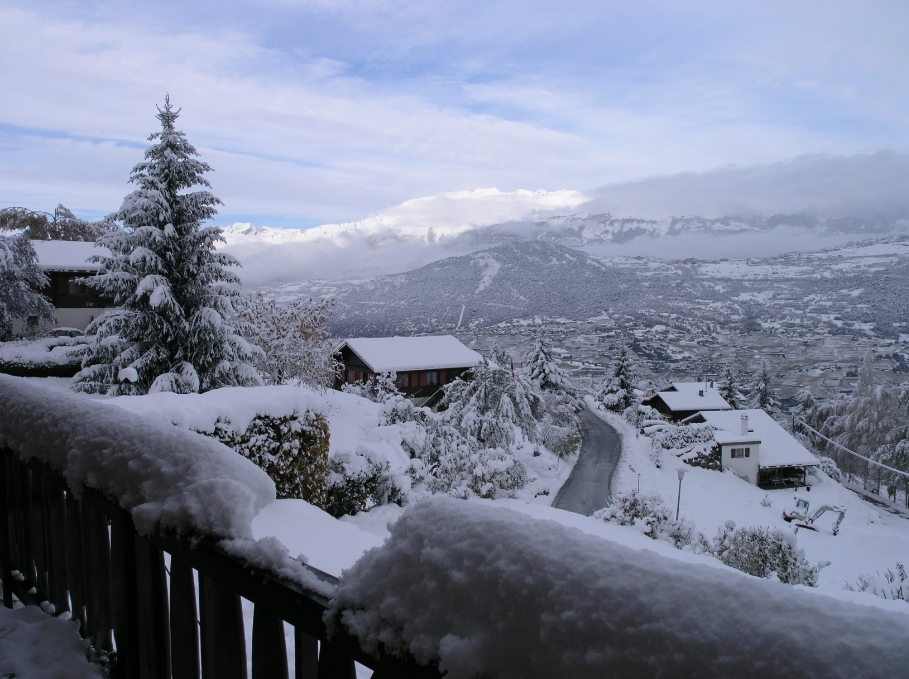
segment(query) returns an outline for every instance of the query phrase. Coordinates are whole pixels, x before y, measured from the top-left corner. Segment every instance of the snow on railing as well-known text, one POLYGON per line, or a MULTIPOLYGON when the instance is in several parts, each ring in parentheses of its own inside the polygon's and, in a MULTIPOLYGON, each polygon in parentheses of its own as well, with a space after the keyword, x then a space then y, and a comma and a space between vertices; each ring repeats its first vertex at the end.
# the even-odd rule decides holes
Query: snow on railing
POLYGON ((372 644, 412 655, 422 662, 439 662, 448 679, 483 677, 570 677, 574 679, 620 677, 903 677, 909 640, 909 616, 754 577, 726 568, 668 558, 647 549, 636 549, 504 508, 436 496, 412 507, 390 527, 391 535, 382 546, 369 551, 345 573, 329 613, 335 627, 356 635, 367 650, 372 644))
POLYGON ((94 656, 108 660, 112 679, 179 678, 245 679, 247 674, 246 640, 240 596, 254 603, 251 664, 253 677, 288 677, 284 622, 294 625, 295 678, 355 679, 355 661, 376 670, 375 676, 438 679, 438 668, 361 649, 357 640, 341 632, 329 639, 323 617, 339 580, 288 557, 287 549, 273 537, 252 541, 251 520, 258 510, 276 497, 272 481, 250 462, 211 439, 88 399, 43 387, 25 379, 0 375, 0 573, 5 607, 13 606, 13 597, 26 604, 40 605, 47 613, 77 619, 94 656))

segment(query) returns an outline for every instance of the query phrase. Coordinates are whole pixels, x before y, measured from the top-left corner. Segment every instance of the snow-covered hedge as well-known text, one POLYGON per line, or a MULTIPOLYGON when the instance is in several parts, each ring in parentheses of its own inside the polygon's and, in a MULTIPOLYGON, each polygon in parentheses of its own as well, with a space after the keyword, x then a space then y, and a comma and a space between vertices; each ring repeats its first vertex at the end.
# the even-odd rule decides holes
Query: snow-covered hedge
POLYGON ((650 435, 654 452, 652 458, 655 462, 661 459, 663 451, 691 465, 717 470, 721 469, 721 462, 718 450, 714 450, 715 444, 714 437, 715 431, 713 427, 707 424, 674 425, 666 423, 659 423, 644 428, 645 433, 650 435))
POLYGON ((263 471, 221 443, 189 431, 137 414, 130 414, 102 402, 55 390, 26 379, 0 375, 0 445, 16 450, 23 459, 35 458, 60 471, 76 494, 86 486, 97 489, 130 510, 139 532, 148 533, 159 523, 181 530, 230 538, 252 538, 251 522, 258 510, 275 499, 275 485, 263 471))
POLYGON ((909 602, 909 574, 904 564, 898 562, 893 570, 888 568, 882 575, 879 571, 874 575, 862 575, 854 585, 847 583, 845 588, 854 591, 870 592, 884 599, 901 600, 909 602))
POLYGON ((0 342, 0 372, 23 376, 72 376, 80 369, 83 355, 90 338, 82 337, 55 337, 33 340, 27 340, 0 342))
POLYGON ((501 679, 635 677, 886 677, 903 675, 909 638, 909 616, 841 601, 718 568, 667 559, 647 550, 636 550, 568 528, 488 505, 435 497, 413 506, 394 524, 384 545, 368 552, 345 573, 328 615, 335 628, 341 627, 358 637, 367 650, 382 645, 391 652, 413 654, 422 664, 438 660, 451 679, 487 676, 501 679))
POLYGON ((641 494, 634 491, 616 496, 610 506, 595 512, 593 516, 606 522, 635 527, 650 538, 663 540, 669 542, 679 549, 691 544, 695 534, 694 526, 684 519, 676 520, 673 516, 672 510, 663 504, 662 496, 641 494))
POLYGON ((706 545, 707 550, 725 564, 754 576, 765 578, 775 577, 784 583, 816 586, 819 571, 822 566, 813 566, 805 559, 804 550, 798 548, 794 534, 781 530, 758 527, 736 528, 734 522, 728 521, 711 543, 706 545))

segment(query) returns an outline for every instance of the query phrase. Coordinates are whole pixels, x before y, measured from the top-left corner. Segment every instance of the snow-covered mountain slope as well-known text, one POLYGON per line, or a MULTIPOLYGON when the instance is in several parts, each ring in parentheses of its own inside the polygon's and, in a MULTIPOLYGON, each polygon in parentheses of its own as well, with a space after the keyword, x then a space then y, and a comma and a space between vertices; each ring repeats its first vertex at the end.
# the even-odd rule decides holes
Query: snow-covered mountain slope
MULTIPOLYGON (((844 241, 844 234, 872 235, 906 230, 909 224, 891 217, 831 218, 809 213, 740 217, 667 216, 659 218, 623 217, 597 210, 598 203, 577 190, 502 192, 496 189, 453 192, 411 200, 356 222, 324 225, 309 229, 283 229, 240 223, 225 227, 226 250, 243 261, 245 283, 259 285, 308 278, 361 279, 403 272, 444 258, 518 240, 544 241, 576 248, 592 248, 599 254, 620 254, 615 250, 633 242, 638 254, 652 254, 655 250, 672 257, 683 256, 679 247, 688 239, 686 248, 703 257, 706 239, 721 236, 740 237, 723 239, 727 251, 754 256, 754 239, 763 239, 763 248, 775 254, 791 249, 806 249, 804 242, 798 245, 791 239, 795 233, 815 247, 820 236, 844 241)), ((716 254, 716 239, 706 249, 716 254)))
POLYGON ((596 258, 574 249, 543 241, 517 241, 478 252, 444 259, 414 270, 358 284, 314 282, 274 287, 269 291, 279 298, 310 295, 335 297, 336 305, 331 323, 336 334, 347 336, 404 334, 460 330, 537 317, 581 321, 602 315, 637 317, 642 328, 669 327, 687 334, 710 335, 720 328, 749 332, 760 330, 811 332, 823 326, 833 332, 873 332, 882 337, 898 337, 909 313, 909 240, 898 238, 817 252, 754 260, 670 261, 642 258, 596 258))

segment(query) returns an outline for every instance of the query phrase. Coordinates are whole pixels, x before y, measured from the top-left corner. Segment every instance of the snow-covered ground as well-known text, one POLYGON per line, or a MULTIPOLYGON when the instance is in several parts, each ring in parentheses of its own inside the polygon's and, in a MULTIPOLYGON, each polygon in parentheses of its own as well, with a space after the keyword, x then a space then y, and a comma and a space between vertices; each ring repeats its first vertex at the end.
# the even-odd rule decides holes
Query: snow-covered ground
MULTIPOLYGON (((819 520, 820 532, 801 530, 796 538, 811 563, 830 562, 821 572, 817 588, 795 587, 762 581, 732 570, 708 555, 678 550, 668 543, 650 539, 635 528, 606 523, 598 519, 565 512, 548 506, 570 472, 570 465, 528 452, 525 462, 537 480, 510 499, 468 500, 466 505, 482 512, 508 508, 540 523, 540 535, 562 535, 552 525, 576 529, 587 535, 585 545, 601 544, 604 555, 618 545, 632 552, 621 552, 621 559, 634 560, 637 552, 644 564, 664 563, 659 569, 673 572, 664 560, 716 569, 719 578, 732 577, 757 582, 776 598, 801 591, 825 600, 831 598, 909 616, 909 604, 885 600, 870 594, 843 590, 845 584, 905 562, 909 553, 909 521, 878 509, 820 473, 813 481, 811 492, 799 491, 816 507, 822 503, 846 506, 847 514, 837 537, 827 530, 833 518, 819 520)), ((409 461, 402 447, 402 425, 383 425, 379 405, 351 394, 329 391, 322 393, 291 387, 218 390, 199 395, 162 394, 111 399, 71 394, 66 379, 30 379, 41 388, 43 402, 65 391, 74 417, 90 402, 94 413, 103 402, 102 416, 60 440, 110 442, 107 429, 113 426, 116 410, 129 411, 142 430, 176 452, 179 443, 199 439, 213 463, 229 450, 186 429, 207 430, 219 419, 228 419, 239 431, 258 413, 278 415, 312 409, 328 418, 331 435, 330 455, 355 451, 404 471, 409 461)), ((274 500, 263 486, 250 512, 244 508, 221 534, 241 536, 234 547, 264 563, 270 558, 286 568, 292 556, 303 555, 312 566, 342 578, 364 554, 387 543, 396 523, 409 509, 395 505, 380 506, 352 517, 337 519, 301 500, 274 500), (241 528, 244 520, 251 520, 251 535, 241 528)), ((731 520, 741 527, 762 526, 791 530, 780 514, 793 501, 794 491, 762 491, 731 475, 685 466, 680 512, 710 539, 725 522, 731 520)), ((650 442, 621 420, 603 412, 598 415, 618 429, 623 438, 623 456, 614 475, 614 494, 640 487, 642 492, 660 494, 668 506, 675 504, 678 488, 676 469, 684 465, 675 459, 666 459, 660 470, 650 460, 650 442)), ((244 459, 229 472, 258 478, 261 473, 244 459)), ((7 417, 15 419, 14 405, 18 402, 7 390, 7 417)), ((161 515, 180 522, 185 511, 161 515)), ((163 496, 144 498, 146 502, 167 502, 163 496)), ((47 413, 48 425, 59 413, 47 413)), ((2 378, 12 389, 14 378, 2 378)), ((126 451, 130 441, 116 443, 126 451)), ((210 521, 209 511, 200 517, 210 521)))
POLYGON ((694 523, 695 528, 711 539, 727 521, 734 521, 737 527, 761 526, 791 531, 793 527, 782 519, 782 512, 793 508, 796 495, 809 501, 812 510, 824 505, 838 505, 846 508, 846 514, 838 535, 834 536, 830 529, 837 516, 829 512, 817 520, 818 532, 801 529, 797 534, 798 545, 805 550, 806 558, 813 564, 829 560, 829 565, 820 571, 818 589, 829 592, 841 592, 846 583, 854 585, 860 575, 871 575, 909 561, 909 519, 888 512, 871 504, 818 470, 809 476, 811 490, 763 490, 730 474, 690 466, 664 453, 662 468, 658 469, 650 459, 650 439, 640 435, 621 418, 599 410, 596 414, 620 431, 623 437, 623 456, 616 468, 613 483, 614 494, 636 490, 640 482, 640 493, 660 495, 667 506, 674 507, 678 499, 679 485, 677 469, 686 471, 681 489, 681 516, 694 523))

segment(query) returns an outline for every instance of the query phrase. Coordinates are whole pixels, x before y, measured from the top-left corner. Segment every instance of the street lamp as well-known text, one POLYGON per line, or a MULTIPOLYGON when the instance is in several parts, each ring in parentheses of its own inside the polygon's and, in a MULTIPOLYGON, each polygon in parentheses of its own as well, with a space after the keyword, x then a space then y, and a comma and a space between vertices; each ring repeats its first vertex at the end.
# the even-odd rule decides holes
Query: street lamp
POLYGON ((677 511, 676 520, 679 520, 680 503, 681 487, 682 481, 687 470, 682 469, 678 469, 677 471, 679 483, 678 499, 677 504, 677 511))

